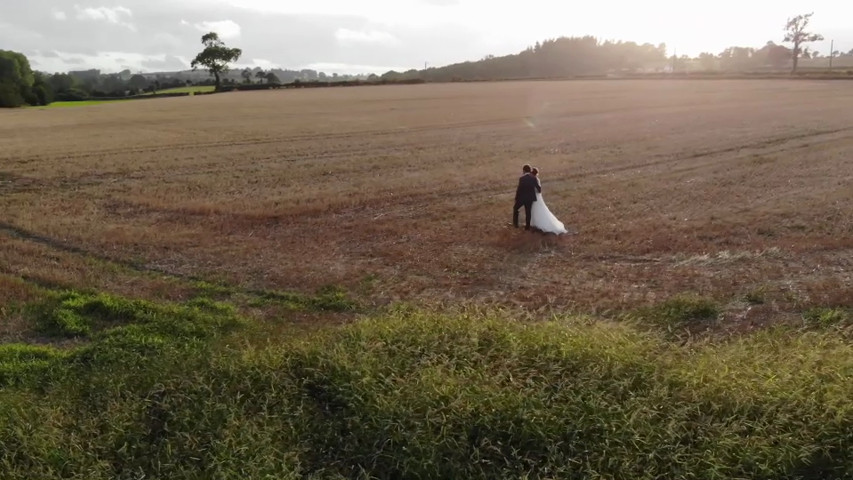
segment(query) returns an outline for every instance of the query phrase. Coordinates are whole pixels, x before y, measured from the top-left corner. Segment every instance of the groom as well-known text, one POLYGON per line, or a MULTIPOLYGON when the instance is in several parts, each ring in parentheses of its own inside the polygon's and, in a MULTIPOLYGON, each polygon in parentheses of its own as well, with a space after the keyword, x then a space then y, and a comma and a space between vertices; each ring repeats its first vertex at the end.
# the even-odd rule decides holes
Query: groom
POLYGON ((523 167, 523 175, 520 177, 515 198, 515 204, 513 212, 513 224, 517 229, 519 225, 519 209, 523 206, 525 210, 526 218, 526 230, 530 230, 532 204, 536 201, 536 197, 537 191, 541 193, 541 187, 538 181, 531 173, 531 166, 526 164, 523 167))

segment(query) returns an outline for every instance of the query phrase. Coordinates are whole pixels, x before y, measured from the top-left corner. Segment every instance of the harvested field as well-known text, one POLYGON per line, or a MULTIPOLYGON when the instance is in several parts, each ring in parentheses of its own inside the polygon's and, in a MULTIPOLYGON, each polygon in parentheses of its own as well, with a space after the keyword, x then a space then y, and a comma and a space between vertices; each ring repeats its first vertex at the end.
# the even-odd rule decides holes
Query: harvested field
POLYGON ((846 81, 592 81, 453 84, 252 92, 110 104, 72 109, 0 111, 0 268, 3 303, 28 300, 26 284, 97 289, 141 297, 181 299, 187 281, 214 281, 249 289, 312 291, 326 284, 342 285, 366 302, 473 303, 552 308, 608 315, 641 307, 687 292, 713 298, 725 306, 723 326, 736 330, 793 319, 810 307, 853 307, 853 84, 846 81), (508 229, 516 179, 524 162, 540 167, 547 205, 579 234, 558 238, 508 229))

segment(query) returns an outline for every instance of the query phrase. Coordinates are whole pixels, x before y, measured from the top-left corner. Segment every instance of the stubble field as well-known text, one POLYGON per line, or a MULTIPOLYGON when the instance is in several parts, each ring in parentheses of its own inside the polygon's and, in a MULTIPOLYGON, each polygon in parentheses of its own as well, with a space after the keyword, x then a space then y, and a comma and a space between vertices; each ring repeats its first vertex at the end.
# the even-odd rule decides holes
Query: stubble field
MULTIPOLYGON (((724 306, 718 326, 727 331, 794 320, 811 307, 853 307, 853 86, 847 82, 769 81, 582 81, 400 86, 241 93, 121 103, 69 109, 0 112, 0 302, 27 302, 34 286, 95 289, 133 297, 180 300, 202 281, 246 290, 313 292, 325 285, 341 286, 364 303, 494 304, 612 316, 683 294, 705 296, 724 306), (523 162, 540 167, 545 199, 552 211, 578 234, 559 238, 509 229, 515 184, 523 162)), ((8 316, 0 337, 19 338, 25 327, 8 316)))

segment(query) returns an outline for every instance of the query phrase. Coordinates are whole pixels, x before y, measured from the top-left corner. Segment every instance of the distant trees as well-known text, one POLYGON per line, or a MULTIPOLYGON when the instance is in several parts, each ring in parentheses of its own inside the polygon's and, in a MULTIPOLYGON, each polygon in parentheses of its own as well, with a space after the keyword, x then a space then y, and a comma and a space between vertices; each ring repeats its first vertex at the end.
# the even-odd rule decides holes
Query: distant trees
POLYGON ((265 74, 265 76, 267 83, 272 84, 279 84, 282 82, 281 81, 277 75, 271 71, 265 74))
POLYGON ((312 69, 303 69, 299 72, 302 79, 310 81, 315 81, 319 79, 319 75, 318 72, 312 69))
POLYGON ((698 57, 702 70, 709 71, 717 69, 718 61, 717 57, 712 54, 707 52, 703 52, 698 57))
POLYGON ((241 73, 241 75, 243 79, 243 83, 248 84, 252 83, 252 79, 253 73, 251 69, 247 68, 245 68, 241 73))
POLYGON ((798 66, 798 60, 802 51, 801 46, 805 43, 820 41, 824 39, 822 35, 813 33, 806 31, 813 13, 796 16, 788 19, 785 29, 786 33, 784 38, 784 42, 793 43, 792 55, 793 63, 792 73, 796 73, 798 66))
POLYGON ((56 100, 83 100, 93 96, 125 96, 129 84, 122 77, 126 73, 102 75, 99 70, 90 70, 66 73, 48 74, 33 71, 26 56, 20 53, 0 50, 0 107, 17 107, 25 105, 46 105, 56 100))
POLYGON ((32 91, 37 105, 48 105, 54 101, 54 92, 49 83, 49 76, 40 72, 34 72, 34 81, 32 91))
MULTIPOLYGON (((150 74, 135 74, 128 70, 117 73, 103 73, 99 70, 92 69, 50 74, 33 71, 26 56, 17 52, 0 50, 0 107, 17 107, 25 105, 46 105, 54 101, 79 101, 94 98, 117 98, 137 95, 143 92, 157 93, 158 91, 198 84, 214 85, 213 78, 202 80, 198 77, 204 74, 193 72, 181 72, 150 74)), ((251 78, 261 78, 271 84, 282 84, 280 76, 301 75, 300 71, 285 71, 281 70, 264 72, 259 67, 249 71, 251 78)), ((222 84, 230 82, 226 72, 222 72, 222 84)), ((233 72, 233 77, 240 78, 240 71, 233 72)), ((287 77, 291 82, 294 77, 287 77)))
POLYGON ((148 87, 150 83, 148 79, 141 74, 137 74, 132 76, 129 80, 128 84, 131 89, 136 90, 144 90, 148 87))
POLYGON ((762 70, 778 70, 786 67, 791 57, 791 50, 781 45, 780 46, 769 40, 761 49, 734 46, 726 49, 717 56, 706 53, 700 54, 697 60, 702 69, 706 71, 718 69, 729 72, 742 72, 762 70))
POLYGON ((128 86, 128 82, 124 81, 119 74, 107 74, 98 79, 98 87, 106 96, 117 97, 122 97, 127 94, 128 86))
MULTIPOLYGON (((635 71, 647 69, 662 69, 666 61, 666 45, 639 44, 632 42, 622 42, 600 41, 594 37, 561 37, 540 42, 518 54, 498 57, 489 56, 478 62, 466 62, 439 68, 431 68, 417 72, 421 79, 431 81, 474 80, 483 79, 576 76, 581 75, 599 75, 614 71, 635 71)), ((382 78, 400 76, 411 77, 410 71, 404 74, 390 72, 382 78)))
POLYGON ((747 47, 729 47, 719 54, 721 69, 725 71, 745 71, 755 67, 755 49, 747 47))
POLYGON ((0 107, 19 107, 25 105, 47 105, 54 100, 56 90, 53 85, 53 77, 42 73, 33 71, 26 56, 18 52, 0 50, 0 107))
POLYGON ((781 45, 777 45, 770 40, 762 49, 756 52, 759 58, 763 59, 766 64, 778 69, 786 66, 791 58, 792 52, 791 50, 781 45))
POLYGON ((200 66, 205 67, 208 71, 215 79, 215 88, 218 92, 221 88, 221 75, 229 70, 229 64, 239 59, 242 54, 242 50, 238 48, 228 48, 219 38, 218 34, 213 31, 202 36, 201 41, 205 47, 203 51, 199 53, 191 63, 191 67, 195 70, 200 66))
POLYGON ((32 90, 35 82, 35 77, 26 56, 17 52, 0 50, 0 107, 19 107, 28 103, 37 105, 38 101, 32 90))

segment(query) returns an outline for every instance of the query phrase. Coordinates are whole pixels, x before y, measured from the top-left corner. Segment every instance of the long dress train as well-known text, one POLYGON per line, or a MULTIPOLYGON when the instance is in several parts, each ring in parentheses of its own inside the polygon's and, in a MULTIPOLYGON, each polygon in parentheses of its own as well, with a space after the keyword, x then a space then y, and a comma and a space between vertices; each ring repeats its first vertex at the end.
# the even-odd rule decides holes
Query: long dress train
POLYGON ((537 200, 533 203, 532 210, 532 215, 531 226, 546 233, 553 233, 558 235, 568 233, 568 231, 560 220, 550 212, 543 198, 541 193, 537 193, 537 200))

